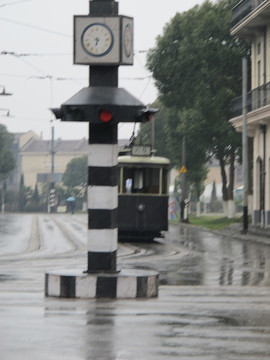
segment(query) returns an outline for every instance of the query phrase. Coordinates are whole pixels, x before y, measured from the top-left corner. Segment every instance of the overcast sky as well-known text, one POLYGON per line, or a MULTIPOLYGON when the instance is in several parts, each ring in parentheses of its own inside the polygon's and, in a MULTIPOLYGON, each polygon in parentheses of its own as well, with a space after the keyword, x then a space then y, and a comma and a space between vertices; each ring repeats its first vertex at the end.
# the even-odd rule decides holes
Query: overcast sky
MULTIPOLYGON (((58 107, 83 87, 88 86, 88 66, 78 65, 73 65, 73 15, 87 15, 89 11, 89 0, 0 0, 0 92, 5 85, 7 92, 13 92, 13 96, 0 96, 0 123, 5 124, 10 132, 25 132, 29 130, 35 131, 39 136, 42 132, 44 139, 49 139, 51 135, 51 121, 53 117, 47 108, 58 107), (3 52, 10 52, 14 55, 3 55, 3 52), (8 109, 11 116, 6 116, 8 109)), ((119 72, 119 86, 126 89, 145 104, 149 104, 156 99, 157 93, 150 75, 145 68, 146 51, 155 46, 156 37, 162 33, 164 27, 177 12, 184 12, 197 4, 201 4, 204 0, 119 0, 119 14, 134 17, 134 45, 135 57, 133 66, 121 66, 119 72)), ((88 125, 79 123, 74 124, 54 121, 56 137, 64 139, 79 139, 88 136, 88 125)), ((130 124, 119 124, 119 138, 129 138, 134 126, 130 124)))

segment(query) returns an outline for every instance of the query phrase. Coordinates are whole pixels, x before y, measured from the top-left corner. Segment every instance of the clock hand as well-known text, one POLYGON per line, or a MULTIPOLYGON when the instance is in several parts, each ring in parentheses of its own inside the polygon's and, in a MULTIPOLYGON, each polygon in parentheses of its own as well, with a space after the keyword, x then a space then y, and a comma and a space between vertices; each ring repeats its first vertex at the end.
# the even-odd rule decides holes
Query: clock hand
POLYGON ((100 40, 97 36, 95 39, 95 45, 97 46, 100 40))

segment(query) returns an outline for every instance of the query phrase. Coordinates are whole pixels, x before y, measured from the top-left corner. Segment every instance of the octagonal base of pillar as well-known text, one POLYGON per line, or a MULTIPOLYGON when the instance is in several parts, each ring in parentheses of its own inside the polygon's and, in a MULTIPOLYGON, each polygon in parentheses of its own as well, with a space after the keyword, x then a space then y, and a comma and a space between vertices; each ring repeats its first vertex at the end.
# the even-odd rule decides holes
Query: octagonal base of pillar
POLYGON ((45 295, 49 296, 65 298, 80 298, 84 299, 97 298, 106 298, 119 299, 128 298, 132 299, 137 298, 149 298, 158 296, 158 288, 159 284, 158 279, 159 274, 157 272, 149 270, 131 269, 123 269, 119 272, 115 273, 84 273, 77 270, 67 270, 48 272, 45 275, 45 295))

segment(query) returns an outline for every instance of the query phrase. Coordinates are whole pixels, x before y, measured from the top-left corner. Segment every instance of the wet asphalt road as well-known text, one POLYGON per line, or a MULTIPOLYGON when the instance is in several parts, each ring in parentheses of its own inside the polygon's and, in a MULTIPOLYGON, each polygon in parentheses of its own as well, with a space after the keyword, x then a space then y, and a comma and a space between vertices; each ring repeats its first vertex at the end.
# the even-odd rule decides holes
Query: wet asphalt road
POLYGON ((145 300, 71 300, 44 297, 44 271, 66 268, 84 269, 86 265, 87 216, 60 215, 55 217, 40 215, 0 215, 0 358, 4 360, 61 359, 83 360, 184 359, 211 359, 257 360, 270 358, 270 299, 269 278, 269 246, 251 242, 226 238, 194 228, 172 225, 165 239, 153 244, 119 244, 118 263, 120 268, 145 267, 160 270, 161 285, 158 298, 145 300))
POLYGON ((194 285, 217 286, 231 285, 232 286, 270 286, 270 246, 251 241, 247 241, 230 237, 226 237, 205 231, 189 226, 175 224, 170 226, 170 230, 165 239, 156 243, 155 246, 151 245, 141 244, 142 247, 160 253, 160 258, 157 254, 150 257, 150 265, 147 258, 137 259, 132 265, 136 267, 153 268, 160 272, 160 283, 166 285, 194 285), (175 253, 172 257, 166 254, 166 248, 175 253))

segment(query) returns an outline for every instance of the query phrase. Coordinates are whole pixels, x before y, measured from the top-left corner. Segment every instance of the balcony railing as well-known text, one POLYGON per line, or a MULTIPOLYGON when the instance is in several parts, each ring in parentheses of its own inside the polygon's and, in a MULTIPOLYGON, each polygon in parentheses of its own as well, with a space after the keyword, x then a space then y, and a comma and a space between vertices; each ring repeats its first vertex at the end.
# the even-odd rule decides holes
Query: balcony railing
MULTIPOLYGON (((270 105, 270 82, 253 90, 247 93, 247 106, 248 112, 255 110, 267 105, 270 105)), ((241 115, 242 113, 242 96, 237 98, 236 98, 232 101, 231 112, 231 117, 233 118, 241 115)))
POLYGON ((240 22, 247 16, 255 9, 261 4, 267 0, 242 0, 233 8, 232 13, 232 19, 231 23, 232 27, 233 27, 240 22))

